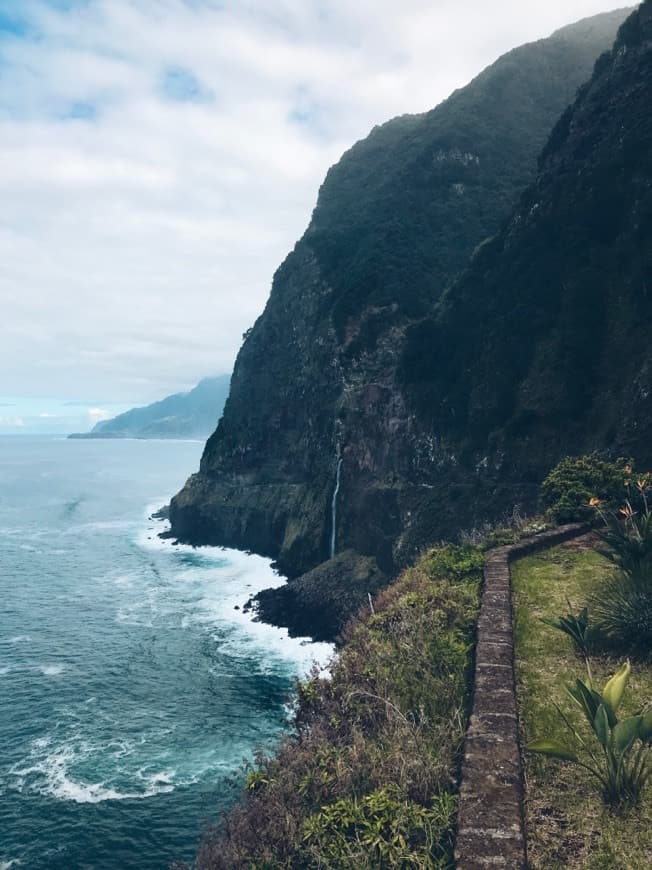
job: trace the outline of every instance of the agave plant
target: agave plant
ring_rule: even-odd
[[[605,685],[601,693],[595,690],[590,679],[586,683],[577,678],[575,685],[566,687],[568,694],[579,707],[588,723],[597,745],[584,739],[561,709],[557,707],[558,712],[582,750],[582,757],[571,747],[554,738],[542,738],[528,744],[527,750],[561,760],[573,762],[584,768],[600,782],[604,799],[607,803],[617,805],[636,803],[652,773],[649,742],[652,738],[652,711],[620,720],[617,716],[631,671],[629,660]]]
[[[649,578],[636,575],[632,576],[622,573],[604,581],[591,595],[590,604],[595,621],[595,635],[603,645],[614,650],[618,650],[640,659],[650,659],[652,655],[652,583]]]
[[[583,656],[588,666],[588,660],[590,644],[590,633],[588,611],[586,607],[576,615],[572,611],[572,605],[568,602],[570,612],[566,616],[562,616],[554,618],[542,618],[541,621],[545,624],[557,629],[570,637],[577,652]]]

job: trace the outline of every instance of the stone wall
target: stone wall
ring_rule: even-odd
[[[510,564],[513,559],[559,544],[587,532],[587,526],[575,524],[551,530],[513,545],[495,549],[485,554],[484,587],[478,628],[472,713],[465,740],[455,857],[457,870],[479,870],[490,866],[520,870],[527,867],[526,844],[523,810],[523,781],[519,742],[518,712],[515,683]]]

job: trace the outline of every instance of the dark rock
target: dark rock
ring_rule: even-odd
[[[309,636],[316,640],[334,640],[350,616],[368,603],[368,594],[373,595],[387,583],[388,578],[379,569],[375,560],[348,550],[327,561],[288,584],[277,589],[264,590],[255,596],[258,618],[278,626],[287,627],[291,636]]]

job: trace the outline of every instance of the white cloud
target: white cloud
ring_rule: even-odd
[[[108,411],[101,408],[88,408],[88,415],[93,424],[102,421],[110,419],[113,415]]]
[[[275,0],[94,0],[57,9],[43,0],[11,1],[30,26],[20,37],[0,28],[0,297],[3,321],[0,345],[0,394],[49,396],[103,395],[113,400],[139,404],[191,385],[204,375],[230,370],[241,336],[264,307],[273,272],[305,228],[325,171],[353,141],[392,115],[429,109],[506,50],[580,17],[609,9],[611,2],[576,0],[533,3],[432,0]]]

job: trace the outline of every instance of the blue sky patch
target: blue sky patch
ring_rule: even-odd
[[[20,37],[25,36],[28,32],[30,28],[28,19],[24,14],[24,9],[23,5],[15,0],[0,0],[0,39],[7,34]]]
[[[189,69],[179,66],[171,66],[166,68],[161,77],[160,86],[161,92],[167,99],[178,102],[210,102],[215,97],[210,90],[204,87],[197,77]]]
[[[90,103],[81,101],[73,103],[68,110],[63,116],[64,119],[94,121],[98,118],[98,110],[96,106]]]

